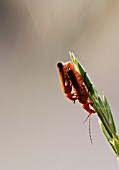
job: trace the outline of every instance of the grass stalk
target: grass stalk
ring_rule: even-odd
[[[73,53],[70,53],[70,57],[73,63],[75,68],[82,76],[83,78],[85,74],[85,76],[84,83],[86,87],[89,92],[89,99],[92,103],[93,101],[93,108],[94,108],[99,119],[99,123],[103,133],[107,140],[109,144],[112,148],[116,155],[118,160],[119,160],[119,136],[117,134],[116,128],[112,112],[109,104],[107,99],[105,95],[104,94],[101,98],[97,91],[94,85],[91,81],[88,75],[85,70],[81,64],[74,55]]]

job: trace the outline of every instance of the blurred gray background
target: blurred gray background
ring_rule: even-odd
[[[119,98],[119,0],[72,0],[22,0],[18,1],[12,0],[0,0],[0,170],[80,170],[101,170],[115,170],[119,169],[115,155],[105,139],[99,127],[97,116],[93,115],[91,119],[91,129],[94,146],[92,146],[89,138],[88,123],[82,124],[88,114],[81,108],[79,103],[74,104],[65,97],[61,90],[56,65],[57,61],[70,61],[68,52],[72,51],[84,66],[98,90],[100,94],[105,93],[110,103],[116,121],[117,129],[119,129]]]

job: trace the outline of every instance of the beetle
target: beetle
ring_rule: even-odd
[[[93,113],[95,113],[95,111],[92,107],[93,103],[89,101],[88,100],[88,92],[84,84],[84,79],[74,68],[71,62],[65,62],[67,63],[60,62],[58,63],[57,64],[60,80],[60,84],[64,93],[65,93],[66,97],[73,101],[75,104],[75,100],[77,100],[81,103],[82,107],[89,113],[90,116]]]
[[[84,84],[82,76],[74,69],[73,72],[69,67],[67,70],[67,73],[72,83],[73,90],[75,95],[76,95],[77,100],[81,103],[83,108],[90,114],[95,113],[95,111],[92,107],[93,103],[89,101],[88,100],[88,93]]]
[[[60,82],[60,86],[62,87],[62,91],[64,92],[66,97],[73,101],[75,103],[76,98],[73,93],[72,90],[72,84],[70,79],[67,73],[67,69],[70,68],[71,68],[72,64],[71,66],[71,62],[64,63],[61,62],[57,63],[57,65],[59,74]]]

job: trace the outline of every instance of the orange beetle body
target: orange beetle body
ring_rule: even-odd
[[[81,103],[83,108],[90,114],[95,113],[95,110],[91,108],[92,104],[92,102],[89,102],[88,99],[88,93],[84,84],[82,76],[76,71],[71,63],[72,62],[63,63],[61,62],[57,64],[58,69],[60,78],[60,84],[64,93],[65,93],[66,97],[73,101],[75,104],[75,100],[77,100]]]
[[[60,86],[62,87],[62,91],[66,94],[64,95],[71,100],[73,100],[75,103],[75,97],[73,95],[72,90],[72,86],[71,82],[67,73],[67,70],[70,66],[71,68],[71,63],[69,62],[64,64],[60,62],[60,63],[57,64],[59,74],[60,80]]]
[[[68,69],[67,72],[68,76],[69,76],[72,83],[73,91],[74,89],[74,94],[76,95],[77,99],[82,105],[83,108],[90,114],[95,113],[95,111],[96,110],[92,109],[92,105],[93,103],[89,101],[88,100],[88,93],[85,86],[83,82],[82,76],[75,70],[74,69],[74,73],[72,70]]]

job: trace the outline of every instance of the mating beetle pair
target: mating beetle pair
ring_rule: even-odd
[[[82,106],[89,114],[90,116],[93,113],[95,113],[95,111],[92,107],[93,103],[88,100],[88,95],[89,97],[88,93],[89,93],[86,88],[84,83],[84,79],[85,77],[83,78],[74,68],[71,62],[68,62],[64,63],[61,62],[57,63],[57,64],[60,80],[60,84],[64,93],[65,93],[66,97],[73,101],[75,103],[76,99],[77,100],[80,102]]]

